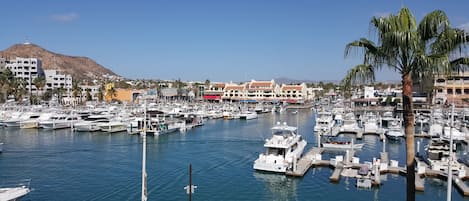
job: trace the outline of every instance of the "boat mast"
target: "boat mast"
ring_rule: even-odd
[[[147,201],[147,182],[146,163],[146,111],[146,98],[144,101],[144,120],[142,134],[143,143],[142,158],[142,185],[141,200],[143,201]]]
[[[455,99],[455,88],[453,85],[453,96],[451,113],[450,128],[450,140],[449,149],[450,147],[449,153],[448,168],[447,187],[447,201],[451,201],[452,180],[452,173],[453,153],[453,140],[452,135],[454,124],[454,119]],[[455,80],[454,75],[453,77],[453,83]]]

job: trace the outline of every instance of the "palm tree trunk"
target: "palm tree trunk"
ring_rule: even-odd
[[[403,94],[402,92],[403,104],[403,114],[405,130],[406,142],[406,157],[407,173],[406,177],[407,201],[415,201],[415,159],[414,136],[414,116],[413,112],[412,91],[412,79],[410,73],[402,74]]]

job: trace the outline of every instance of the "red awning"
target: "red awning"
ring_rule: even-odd
[[[221,98],[221,96],[219,95],[204,95],[203,98],[207,100],[220,100]]]

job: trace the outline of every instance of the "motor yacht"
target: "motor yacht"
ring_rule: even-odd
[[[297,127],[289,126],[285,123],[283,124],[277,123],[272,129],[272,137],[265,140],[264,147],[266,148],[266,152],[259,155],[258,159],[255,160],[253,167],[256,170],[272,172],[285,173],[287,170],[292,169],[294,161],[300,158],[307,143],[302,137],[303,136],[297,134]]]

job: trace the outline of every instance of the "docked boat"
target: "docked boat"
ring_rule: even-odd
[[[352,141],[341,141],[329,139],[328,138],[325,142],[321,143],[322,147],[326,148],[327,149],[361,149],[364,145],[364,143],[354,143],[352,139]]]
[[[40,127],[39,122],[44,121],[50,120],[53,116],[53,113],[49,113],[47,112],[45,113],[41,113],[38,118],[32,118],[25,120],[20,121],[20,128],[23,129],[27,129],[38,128]]]
[[[101,130],[101,129],[100,125],[104,123],[108,123],[110,118],[113,116],[111,115],[106,114],[103,114],[99,115],[91,115],[86,118],[88,119],[82,120],[74,124],[74,128],[76,131],[83,132],[92,132]]]
[[[0,153],[3,152],[3,147],[4,143],[2,142],[0,142]]]
[[[245,111],[247,112],[241,112],[239,115],[240,119],[242,119],[249,120],[258,118],[258,114],[255,112],[249,111]]]
[[[13,115],[11,119],[6,120],[3,122],[6,127],[20,127],[20,122],[25,121],[38,119],[37,118],[40,116],[39,113],[33,112],[23,112],[25,113],[21,113],[19,116]]]
[[[334,126],[335,124],[332,113],[330,112],[324,111],[322,111],[317,113],[316,122],[314,129],[315,134],[316,133],[319,132],[330,132]]]
[[[98,128],[99,127],[101,131],[111,133],[113,133],[125,131],[127,130],[127,124],[121,121],[114,120],[114,121],[105,122],[101,123],[98,124]]]
[[[62,114],[58,114],[54,116],[49,120],[39,122],[40,127],[44,128],[45,129],[57,129],[70,128],[73,124],[73,123],[78,121],[79,120],[80,120],[78,116]]]
[[[368,113],[365,115],[364,128],[364,133],[381,133],[378,124],[378,120],[376,116],[372,113]]]
[[[284,173],[293,167],[293,162],[301,157],[303,151],[307,144],[306,140],[303,139],[302,136],[297,134],[297,127],[289,126],[285,123],[282,125],[279,123],[272,128],[272,136],[270,139],[266,139],[264,146],[266,148],[266,152],[259,155],[258,159],[255,160],[253,167],[256,170],[272,172]]]
[[[450,157],[453,157],[452,164],[452,171],[456,171],[460,170],[461,166],[461,164],[456,160],[454,151],[455,152],[456,150],[454,145],[452,153],[453,152],[452,156],[450,156],[450,150],[449,143],[439,139],[432,139],[427,147],[426,146],[427,159],[429,163],[432,170],[438,170],[447,172],[448,170]]]
[[[404,132],[400,122],[396,120],[391,122],[386,132],[385,133],[386,137],[392,140],[398,140],[402,137],[404,137]]]
[[[359,127],[354,113],[347,113],[344,118],[343,123],[340,128],[339,131],[343,133],[359,133],[361,128]]]

